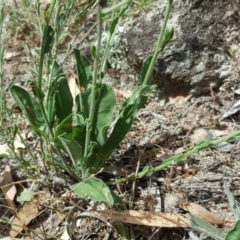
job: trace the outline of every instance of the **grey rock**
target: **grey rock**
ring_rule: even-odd
[[[213,0],[209,1],[203,0],[184,0],[180,1],[174,1],[173,8],[167,25],[168,29],[175,28],[175,36],[160,55],[155,66],[153,78],[153,82],[158,85],[161,96],[186,95],[190,93],[194,95],[202,94],[208,91],[210,85],[217,87],[221,86],[224,80],[231,79],[231,68],[232,56],[229,51],[232,45],[240,45],[240,36],[239,32],[240,26],[240,0],[225,1]],[[134,72],[140,74],[141,67],[144,59],[153,53],[163,19],[166,5],[164,1],[160,1],[159,7],[143,16],[124,31],[121,36],[122,42],[127,50],[126,56],[127,62],[126,66]],[[126,68],[121,70],[126,72]]]

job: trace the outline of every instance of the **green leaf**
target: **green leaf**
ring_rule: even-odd
[[[153,56],[150,56],[144,61],[141,72],[140,82],[143,83],[147,72],[150,64],[152,60]]]
[[[115,95],[113,89],[107,84],[102,83],[98,85],[96,91],[97,93],[95,105],[95,112],[92,131],[91,139],[95,141],[100,145],[104,144],[106,140],[106,135],[108,127],[111,125],[113,119],[116,102]],[[91,95],[92,89],[87,89],[82,95],[83,106],[84,112],[87,117],[89,117],[90,112],[91,100]]]
[[[57,93],[53,94],[49,97],[47,107],[47,111],[49,122],[51,127],[53,127],[56,114],[56,106],[55,108],[56,104],[56,94]]]
[[[161,51],[163,51],[163,50],[166,45],[172,38],[174,34],[174,30],[173,27],[170,31],[166,31],[165,36],[164,34],[164,38],[162,42],[159,51],[158,49],[159,53]]]
[[[32,193],[34,192],[24,191],[20,193],[19,200],[23,202],[27,202],[31,200],[32,199],[34,194]]]
[[[110,31],[111,36],[113,34],[118,23],[119,19],[119,17],[116,17],[111,23],[109,33]]]
[[[148,86],[139,86],[133,93],[130,97],[125,100],[120,111],[119,116],[112,132],[111,135],[107,141],[101,149],[97,155],[97,161],[100,167],[104,162],[110,155],[123,139],[128,132],[132,125],[134,119],[138,111],[142,106],[146,100],[147,96],[146,98],[145,92],[150,89]]]
[[[30,81],[30,83],[29,83],[32,89],[32,91],[35,97],[36,97],[42,100],[43,98],[44,100],[44,96],[45,96],[41,89],[39,89],[37,85],[34,81]]]
[[[82,147],[84,145],[85,135],[85,131],[86,133],[84,118],[79,114],[75,114],[73,113],[63,120],[57,127],[55,133],[55,137],[56,141],[58,144],[60,143],[58,139],[60,137],[62,137],[67,140],[73,140],[77,141]]]
[[[78,78],[78,80],[79,86],[84,88],[85,89],[92,84],[92,72],[90,63],[87,58],[83,55],[81,54],[80,50],[76,49],[74,49],[75,56],[77,64]]]
[[[239,240],[240,236],[240,221],[239,219],[235,225],[234,229],[233,229],[230,231],[229,231],[225,240]]]
[[[64,138],[60,137],[59,138],[63,146],[70,157],[72,161],[74,167],[82,167],[83,154],[82,153],[82,148],[79,144],[79,143],[74,140],[68,140]]]
[[[111,36],[112,34],[113,36],[113,34],[115,30],[118,25],[119,21],[121,18],[125,13],[129,7],[131,3],[132,2],[128,2],[121,10],[115,19],[111,22],[109,31]]]
[[[113,197],[112,197],[110,189],[107,186],[103,181],[97,178],[93,177],[87,179],[86,180],[76,184],[72,185],[71,188],[80,198],[83,198],[90,197],[91,200],[95,202],[105,202],[107,203],[112,207],[114,203]]]
[[[234,215],[236,221],[238,221],[240,218],[240,210],[238,206],[238,204],[235,199],[229,188],[227,186],[225,181],[223,187],[223,188],[226,195],[227,195],[230,206],[231,209]]]
[[[98,93],[98,96],[95,109],[96,113],[95,115],[96,117],[94,126],[94,130],[91,138],[95,140],[93,141],[97,141],[99,145],[103,145],[104,144],[106,140],[106,136],[108,128],[111,124],[112,123],[115,109],[116,103],[115,95],[113,89],[107,84],[101,84],[101,86]]]
[[[38,102],[24,89],[18,86],[12,86],[10,90],[12,95],[14,99],[21,109],[22,110],[30,125],[38,132],[44,128],[45,124],[44,119],[41,112]]]
[[[53,71],[50,88],[51,90],[51,94],[55,94],[55,102],[56,114],[60,122],[62,121],[72,113],[73,103],[73,99],[69,88],[67,79],[64,73],[59,65],[55,62],[53,67]]]
[[[83,55],[81,53],[78,49],[74,49],[75,56],[77,63],[78,81],[79,88],[82,89],[86,90],[87,89],[91,86],[92,82],[92,72],[90,63],[87,58]],[[76,103],[79,111],[84,112],[82,102],[82,94],[78,94],[76,97]],[[77,103],[80,102],[79,103],[78,105]]]
[[[225,239],[225,235],[223,234],[216,228],[209,223],[191,214],[189,214],[190,216],[190,226],[195,230],[206,233],[211,237],[215,239],[216,240],[223,240]]]
[[[46,41],[44,47],[44,53],[49,53],[51,50],[53,45],[53,41],[54,31],[52,27],[50,26],[47,27],[48,26],[44,26],[47,28],[48,31],[47,32],[46,39],[43,39]]]
[[[95,45],[94,44],[91,48],[91,54],[93,58],[96,58],[97,50]]]

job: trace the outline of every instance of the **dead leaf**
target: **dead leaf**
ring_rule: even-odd
[[[4,60],[9,60],[14,57],[19,56],[23,53],[20,52],[8,52],[4,54]]]
[[[189,202],[185,202],[178,205],[178,206],[183,209],[200,218],[210,223],[215,224],[222,225],[224,223],[224,219],[221,218],[215,215],[201,206],[197,204]]]
[[[15,214],[17,211],[17,209],[14,202],[14,198],[16,194],[16,188],[14,184],[12,184],[13,182],[11,171],[10,167],[7,165],[4,172],[3,177],[0,183],[0,186],[2,190],[8,205],[11,211]]]
[[[11,228],[9,234],[10,237],[16,237],[23,229],[23,228],[29,224],[31,220],[35,218],[41,210],[44,203],[48,196],[48,192],[43,192],[45,193],[41,193],[35,194],[31,201],[25,203],[24,205],[19,211],[14,219],[11,224]]]
[[[188,218],[182,215],[169,213],[163,213],[148,211],[143,211],[127,210],[119,212],[118,211],[110,210],[105,210],[103,211],[96,211],[92,212],[92,213],[113,221],[118,221],[133,224],[143,225],[147,226],[166,227],[179,227],[186,228],[190,226]]]
[[[75,78],[72,77],[68,79],[68,83],[70,91],[72,95],[74,101],[75,103],[75,99],[76,97],[80,92],[79,88],[76,82]]]

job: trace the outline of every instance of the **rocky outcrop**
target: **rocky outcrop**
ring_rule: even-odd
[[[213,0],[209,1],[203,0],[183,0],[174,2],[170,18],[168,22],[168,29],[173,28],[175,29],[174,39],[165,47],[164,52],[160,55],[156,64],[153,78],[153,82],[157,84],[162,96],[182,95],[186,95],[190,93],[194,95],[200,95],[209,90],[210,83],[217,88],[227,79],[232,80],[231,62],[234,54],[229,50],[234,46],[240,47],[240,0],[225,1]],[[156,42],[164,15],[166,5],[164,1],[160,1],[159,7],[143,16],[130,27],[121,34],[121,42],[127,50],[126,58],[127,60],[122,69],[122,72],[126,72],[126,66],[139,74],[144,59],[152,53]]]

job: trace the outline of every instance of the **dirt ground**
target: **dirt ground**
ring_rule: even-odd
[[[147,104],[138,114],[130,131],[122,143],[112,155],[102,174],[102,179],[108,180],[114,177],[113,171],[117,171],[118,177],[135,172],[138,165],[140,171],[146,165],[158,166],[168,157],[185,152],[193,147],[195,143],[203,140],[202,135],[207,132],[208,136],[217,139],[239,129],[240,116],[238,112],[227,118],[220,120],[222,116],[240,97],[238,89],[240,83],[227,81],[219,88],[209,85],[209,91],[204,95],[196,97],[189,96],[170,96],[168,100],[155,97],[150,98]],[[122,193],[128,207],[134,210],[155,211],[162,211],[177,214],[186,215],[188,211],[181,206],[181,201],[197,204],[224,220],[224,224],[218,226],[221,231],[225,233],[235,225],[234,218],[222,186],[226,182],[238,203],[240,195],[240,171],[239,142],[233,141],[230,149],[220,148],[209,148],[191,156],[182,164],[173,164],[169,168],[154,174],[152,177],[137,180],[133,198],[131,199],[132,181],[117,185],[118,193]],[[73,180],[62,173],[55,178],[51,177],[51,186],[36,183],[33,187],[31,179],[24,173],[19,168],[15,159],[2,158],[0,166],[0,179],[5,171],[5,166],[9,165],[18,190],[32,186],[37,193],[47,192],[49,204],[44,202],[41,213],[29,223],[28,228],[41,231],[41,235],[33,232],[21,234],[22,239],[53,239],[46,236],[62,237],[66,223],[72,222],[73,215],[80,222],[77,231],[79,239],[120,239],[118,230],[111,226],[111,219],[104,221],[100,218],[95,218],[91,214],[84,216],[78,215],[88,209],[95,209],[88,200],[79,199],[74,195],[69,195],[69,185]],[[25,42],[26,38],[22,33],[8,36],[9,41],[5,50],[4,73],[5,86],[17,78],[20,85],[27,88],[27,81],[31,76],[28,69],[29,63]],[[125,229],[133,229],[136,239],[175,239],[192,239],[189,235],[190,228],[164,228],[125,224]],[[3,197],[0,193],[0,202],[1,206],[0,215],[5,221],[9,221],[13,215]],[[0,233],[5,234],[9,226],[0,224]],[[69,60],[67,68],[74,72],[74,62]],[[43,182],[48,177],[42,170],[42,177],[38,180]],[[176,202],[172,203],[169,199],[170,194],[177,198]],[[13,105],[13,100],[8,95],[8,106]],[[114,69],[107,69],[114,76]],[[38,41],[34,41],[33,45],[39,45]],[[120,94],[122,98],[127,89]],[[19,208],[20,204],[16,198],[16,203]],[[86,39],[84,45],[88,44]]]

